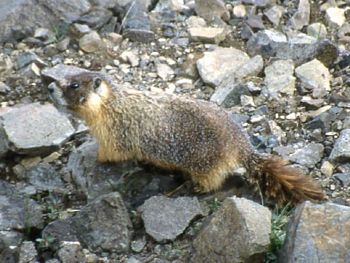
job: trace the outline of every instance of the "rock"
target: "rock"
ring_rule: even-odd
[[[47,64],[34,53],[32,52],[25,52],[18,55],[18,56],[16,60],[16,68],[19,69],[23,68],[33,63],[37,64],[35,65],[46,66],[46,65]]]
[[[132,5],[130,5],[129,9],[126,14],[123,20],[122,26],[123,36],[124,38],[128,38],[133,41],[143,42],[144,43],[148,43],[154,40],[155,36],[153,31],[151,31],[151,26],[147,12],[147,7],[143,1],[134,1]]]
[[[189,34],[192,41],[197,41],[205,43],[219,44],[221,42],[225,39],[227,32],[224,28],[204,27],[192,27],[188,29]]]
[[[342,186],[347,187],[350,185],[350,173],[337,173],[333,175],[342,185]]]
[[[273,1],[271,0],[244,0],[242,1],[244,4],[248,4],[257,6],[261,7],[265,7],[273,3]]]
[[[314,99],[308,96],[303,96],[301,100],[301,103],[306,106],[306,109],[311,110],[315,110],[320,108],[324,103],[324,99]]]
[[[331,77],[328,70],[321,62],[316,59],[301,65],[295,69],[296,76],[298,77],[302,85],[307,89],[312,90],[313,97],[317,98],[325,96],[330,89],[330,81]]]
[[[334,145],[333,149],[329,157],[332,161],[336,162],[340,162],[349,161],[350,159],[350,129],[345,129],[343,130],[342,130],[339,137],[336,141]]]
[[[266,11],[264,11],[264,15],[276,26],[278,26],[280,22],[280,20],[283,14],[284,10],[284,8],[283,7],[278,5],[274,5]]]
[[[314,168],[318,162],[320,162],[323,156],[324,147],[323,144],[319,143],[309,143],[303,147],[299,149],[298,149],[292,154],[287,158],[293,162],[294,162],[309,168]]]
[[[237,49],[231,48],[225,48],[217,47],[214,51],[204,52],[204,56],[197,60],[197,67],[200,75],[204,82],[214,86],[218,86],[222,81],[225,77],[233,74],[245,63],[249,60],[249,56],[245,53]],[[237,63],[232,63],[233,60]]]
[[[65,0],[41,0],[37,1],[31,0],[4,0],[0,9],[0,36],[1,42],[20,40],[24,39],[24,38],[33,34],[33,29],[38,27],[38,26],[50,29],[58,26],[63,22],[69,24],[76,19],[82,14],[88,11],[91,7],[90,3],[86,0],[71,1]]]
[[[157,74],[162,80],[167,81],[171,80],[173,79],[175,74],[173,69],[171,67],[164,63],[156,63],[156,66]]]
[[[206,27],[207,25],[206,21],[202,18],[197,16],[190,16],[186,21],[186,23],[189,29],[190,28]]]
[[[0,81],[0,93],[1,95],[5,95],[12,90],[11,89],[11,88],[5,84],[6,83]]]
[[[163,196],[153,196],[145,201],[143,205],[138,209],[142,213],[142,217],[147,234],[159,242],[170,240],[175,240],[189,225],[194,218],[204,214],[196,197],[192,198],[188,197],[179,197],[174,199]]]
[[[120,59],[124,62],[128,62],[133,67],[137,67],[139,64],[140,58],[131,51],[125,51],[120,55]]]
[[[100,196],[84,207],[75,215],[69,218],[61,220],[57,220],[49,224],[43,231],[43,238],[52,237],[56,241],[49,245],[54,249],[57,249],[60,243],[64,241],[80,242],[84,248],[88,248],[90,251],[99,253],[103,251],[113,252],[117,253],[126,252],[129,250],[131,222],[127,210],[119,193],[115,192]]]
[[[247,85],[243,84],[240,82],[234,82],[227,78],[227,79],[223,81],[213,94],[210,99],[210,101],[214,102],[219,105],[226,108],[230,108],[230,107],[238,105],[241,103],[240,99],[242,95],[247,95],[249,94],[248,90]]]
[[[135,240],[131,242],[131,250],[137,253],[143,252],[142,251],[146,245],[147,243],[145,238],[143,238],[141,239]]]
[[[313,37],[317,39],[326,38],[327,34],[327,30],[324,24],[320,23],[312,23],[314,24],[310,24],[307,28],[307,33],[308,35]]]
[[[60,177],[59,173],[49,164],[47,163],[40,163],[39,165],[35,166],[29,170],[25,172],[25,176],[27,180],[30,185],[35,187],[35,189],[39,191],[60,192],[66,192],[64,183]]]
[[[69,77],[70,76],[81,73],[87,72],[89,71],[78,67],[67,65],[61,64],[59,64],[51,68],[47,68],[42,71],[42,77],[46,82],[59,81],[63,80]]]
[[[0,138],[1,141],[6,141],[9,146],[10,150],[20,154],[38,155],[42,154],[46,154],[58,148],[73,135],[75,131],[67,117],[60,113],[54,106],[49,104],[41,105],[37,103],[33,103],[9,109],[0,115],[2,119],[0,123],[5,138]]]
[[[258,55],[251,58],[237,69],[234,75],[236,78],[241,79],[252,76],[258,76],[262,70],[264,66],[264,62],[262,57],[259,55]],[[229,77],[232,78],[232,76]]]
[[[263,23],[262,16],[263,15],[248,15],[248,17],[246,21],[246,24],[253,29],[264,29],[265,27]]]
[[[321,166],[320,171],[325,175],[328,177],[332,176],[334,168],[334,166],[328,161],[324,161]]]
[[[81,244],[79,242],[63,241],[58,251],[57,250],[57,255],[61,262],[86,262],[85,260],[85,256],[82,250]]]
[[[21,263],[33,263],[37,262],[37,258],[38,254],[35,248],[35,246],[33,242],[31,241],[24,241],[21,245],[19,254],[19,258],[18,262]]]
[[[289,36],[289,39],[282,33],[275,30],[262,30],[250,37],[247,43],[247,50],[250,56],[259,54],[266,58],[275,57],[281,59],[292,59],[295,64],[299,65],[316,58],[328,67],[334,63],[338,56],[338,50],[337,46],[327,39],[319,40],[316,39],[301,33]]]
[[[71,33],[75,36],[79,38],[80,38],[84,35],[90,32],[91,32],[91,28],[87,25],[77,24],[79,23],[73,23],[70,28]]]
[[[339,205],[327,202],[323,204],[316,204],[306,201],[297,207],[293,214],[287,231],[286,240],[279,259],[283,262],[332,262],[340,260],[344,262],[350,261],[349,249],[350,237],[348,234],[350,230],[350,207]]]
[[[220,0],[195,0],[195,10],[198,16],[199,16],[210,22],[211,21],[216,17],[223,18],[221,19],[228,20],[230,17],[229,13],[227,10],[224,1]]]
[[[102,7],[95,7],[91,9],[89,9],[91,10],[80,17],[74,22],[87,25],[91,28],[95,29],[99,29],[106,24],[112,18],[113,14],[111,11]]]
[[[99,51],[103,44],[102,40],[99,35],[96,31],[92,31],[81,37],[79,41],[79,47],[84,51],[88,53]]]
[[[241,4],[237,4],[239,5],[235,5],[233,9],[233,15],[238,18],[243,18],[247,15],[247,11],[245,5]]]
[[[225,199],[222,205],[207,224],[203,227],[195,239],[193,243],[195,251],[193,262],[262,262],[264,258],[264,254],[268,249],[270,243],[271,219],[271,212],[266,208],[252,201],[242,198],[231,197]]]
[[[57,51],[58,50],[62,52],[66,50],[67,50],[68,47],[70,43],[70,39],[69,37],[65,37],[65,38],[56,44]]]
[[[264,83],[265,81],[266,89],[267,93],[271,96],[277,96],[281,94],[286,95],[293,95],[295,91],[295,85],[294,68],[294,64],[292,60],[277,60],[270,65],[265,68],[265,78]]]
[[[309,24],[310,14],[310,4],[308,0],[299,0],[298,10],[295,13],[290,20],[291,27],[296,30],[300,30],[305,26]]]
[[[346,20],[345,14],[345,10],[337,7],[331,7],[326,10],[326,16],[325,16],[328,22],[331,26],[341,27],[345,22]]]
[[[23,236],[23,233],[32,229],[41,229],[43,226],[43,216],[41,208],[36,202],[25,195],[18,193],[20,191],[5,181],[0,181],[0,214],[1,218],[0,225],[0,251],[1,251],[12,246],[19,246]]]
[[[49,29],[45,28],[37,28],[34,33],[34,38],[41,39],[39,40],[46,41],[51,38],[54,37],[53,32],[52,33]]]

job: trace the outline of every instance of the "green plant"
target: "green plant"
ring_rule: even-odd
[[[220,201],[216,198],[212,198],[214,199],[209,200],[207,203],[210,210],[210,214],[211,213],[215,212],[220,208],[222,201]]]
[[[35,241],[37,245],[37,248],[40,250],[45,250],[49,249],[50,245],[55,242],[55,238],[51,236],[48,236],[44,238],[37,238]]]
[[[278,251],[282,246],[284,242],[286,235],[286,227],[289,220],[290,212],[292,207],[289,203],[287,205],[281,208],[275,208],[272,213],[272,218],[271,220],[272,222],[270,238],[270,247],[268,252],[266,255],[265,259],[265,263],[272,263],[277,262],[277,253]]]

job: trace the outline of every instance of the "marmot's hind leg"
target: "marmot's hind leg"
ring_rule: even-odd
[[[195,185],[195,191],[198,192],[202,193],[206,193],[218,190],[222,185],[225,179],[225,176],[224,176],[220,173],[214,171],[206,174],[191,174],[191,178],[193,181]]]

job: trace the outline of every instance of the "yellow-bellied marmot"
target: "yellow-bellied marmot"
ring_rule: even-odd
[[[252,182],[257,183],[264,194],[280,203],[287,201],[298,202],[305,199],[322,200],[326,198],[319,186],[309,177],[302,175],[300,171],[288,165],[286,161],[276,156],[261,154],[256,151],[250,143],[246,133],[229,116],[225,111],[213,103],[170,95],[156,95],[144,92],[120,89],[101,74],[88,72],[75,75],[59,82],[59,90],[56,94],[54,89],[49,90],[58,100],[65,101],[67,107],[80,115],[91,129],[92,134],[98,139],[99,144],[98,161],[111,161],[115,162],[133,159],[145,161],[163,168],[179,170],[189,175],[197,187],[204,192],[216,190],[220,187],[227,176],[238,166],[244,166],[249,174],[248,179]]]

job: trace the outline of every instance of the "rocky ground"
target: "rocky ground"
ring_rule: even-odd
[[[4,0],[0,6],[0,152],[0,262],[153,262],[276,262],[279,256],[280,262],[349,262],[350,222],[350,1],[315,1],[243,0],[239,1],[205,0],[188,1],[175,0],[143,1],[93,0],[65,1]],[[96,142],[90,137],[86,125],[68,113],[57,110],[48,97],[47,85],[82,69],[102,71],[126,88],[179,94],[212,101],[227,109],[233,118],[245,128],[259,151],[279,154],[320,182],[330,201],[324,204],[305,203],[292,210],[290,206],[274,210],[274,204],[261,199],[257,192],[243,180],[244,171],[238,171],[219,192],[206,195],[195,195],[187,185],[170,198],[164,195],[184,183],[181,175],[132,162],[103,165],[96,162]]]

